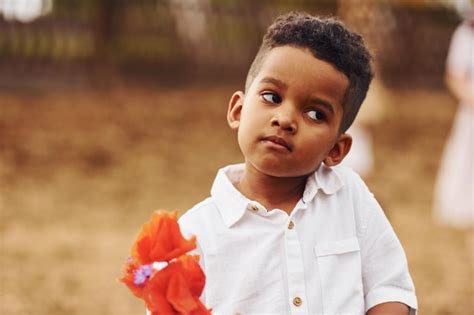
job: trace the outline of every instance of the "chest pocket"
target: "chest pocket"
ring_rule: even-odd
[[[318,243],[314,248],[314,252],[317,263],[321,283],[323,306],[323,311],[325,315],[336,315],[348,314],[355,315],[364,313],[364,303],[361,264],[360,247],[356,237],[337,241]]]

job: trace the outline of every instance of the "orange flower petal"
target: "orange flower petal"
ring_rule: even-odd
[[[200,266],[198,262],[200,257],[196,255],[193,256],[189,255],[182,255],[178,260],[182,266],[183,270],[183,274],[193,295],[198,297],[201,295],[205,285],[205,275]]]
[[[195,248],[196,248],[196,241],[195,236],[188,240],[182,236],[177,219],[177,212],[156,211],[148,222],[144,224],[132,248],[132,256],[141,264],[149,264],[156,261],[169,261],[182,255]]]
[[[179,313],[175,311],[171,305],[167,300],[165,296],[159,295],[158,296],[154,296],[153,303],[154,304],[151,304],[147,303],[147,308],[151,313],[153,315],[170,315],[179,314]]]
[[[175,268],[171,268],[171,265],[168,266],[156,273],[151,277],[147,283],[143,299],[144,299],[148,309],[152,312],[159,312],[159,314],[163,313],[167,314],[175,311],[172,306],[169,302],[166,297],[166,293],[169,282],[173,274]]]
[[[147,283],[146,293],[144,297],[149,310],[152,311],[160,307],[171,308],[181,314],[210,314],[208,310],[204,306],[199,299],[201,293],[204,286],[205,277],[199,265],[195,256],[190,256],[186,255],[181,257],[177,260],[172,262],[166,267],[153,275]]]
[[[182,314],[187,314],[198,307],[196,303],[195,298],[192,293],[188,285],[188,283],[184,278],[182,274],[178,273],[174,273],[170,279],[168,286],[166,297],[175,310]]]

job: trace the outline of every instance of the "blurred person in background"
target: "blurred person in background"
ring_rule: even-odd
[[[474,219],[474,187],[473,183],[474,177],[474,82],[474,8],[471,3],[469,8],[465,9],[464,21],[458,26],[453,35],[447,59],[445,79],[448,88],[458,101],[459,105],[448,140],[445,146],[438,174],[434,196],[434,216],[440,223],[449,225],[458,228],[467,228],[471,230],[470,240],[474,246],[474,234],[472,230]]]
[[[365,100],[353,125],[349,128],[348,133],[352,136],[353,140],[351,149],[345,159],[343,160],[342,165],[352,168],[357,173],[366,180],[373,173],[374,167],[373,132],[374,127],[383,117],[384,113],[383,100],[385,96],[382,94],[386,93],[386,89],[380,81],[381,80],[373,79]]]

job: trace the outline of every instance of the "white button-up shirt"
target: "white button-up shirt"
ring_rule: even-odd
[[[201,264],[206,275],[206,284],[202,300],[216,314],[322,314],[329,315],[362,314],[375,305],[391,301],[399,301],[410,306],[414,315],[417,302],[405,255],[399,241],[380,207],[361,179],[349,169],[341,167],[331,168],[322,165],[316,173],[308,178],[304,194],[290,215],[279,209],[266,209],[258,202],[247,199],[234,186],[243,173],[243,165],[233,165],[219,170],[211,191],[211,197],[196,205],[182,216],[179,221],[184,236],[196,235],[198,242],[197,254],[201,256]]]

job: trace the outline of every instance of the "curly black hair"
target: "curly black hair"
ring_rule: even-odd
[[[286,45],[308,49],[317,58],[330,63],[349,78],[349,86],[345,96],[343,107],[344,112],[340,128],[340,132],[345,132],[353,122],[366,95],[373,76],[371,64],[372,58],[361,36],[348,30],[341,21],[331,17],[327,18],[316,17],[302,12],[291,12],[291,13],[277,17],[267,30],[259,50],[252,64],[248,73],[245,86],[247,90],[258,73],[269,51],[274,48]]]

